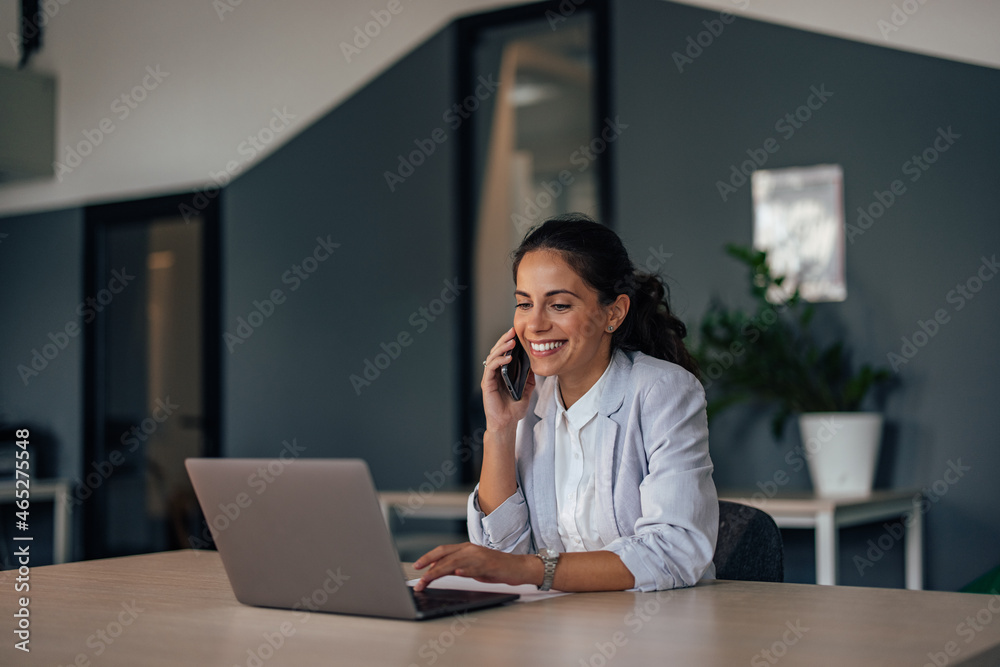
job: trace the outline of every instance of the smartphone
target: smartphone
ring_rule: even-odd
[[[511,352],[511,361],[507,364],[501,366],[501,373],[505,383],[512,397],[515,401],[519,401],[522,397],[528,374],[530,367],[530,362],[527,353],[523,347],[519,338],[515,335],[515,346]]]

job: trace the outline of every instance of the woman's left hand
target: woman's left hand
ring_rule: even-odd
[[[417,591],[423,590],[432,581],[442,576],[453,575],[468,577],[487,583],[504,583],[514,585],[528,584],[540,584],[544,568],[540,560],[532,555],[524,555],[510,554],[467,542],[460,544],[442,545],[421,556],[413,565],[418,570],[430,566],[413,589]]]

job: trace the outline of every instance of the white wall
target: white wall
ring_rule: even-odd
[[[399,11],[362,52],[347,62],[339,44],[353,40],[356,28],[372,20],[371,11],[385,10],[391,0],[324,2],[320,0],[172,0],[168,2],[112,2],[108,0],[47,0],[43,4],[56,9],[46,28],[43,51],[32,61],[32,68],[58,76],[57,161],[66,163],[68,146],[101,142],[62,178],[0,185],[0,215],[187,190],[209,184],[213,173],[242,171],[314,121],[458,15],[516,3],[505,0],[398,0]],[[688,4],[745,12],[748,16],[865,41],[1000,67],[1000,3],[983,0],[920,4],[921,0],[869,0],[790,2],[779,0],[688,0]],[[8,36],[16,30],[18,0],[0,0],[0,62],[15,63],[18,56]],[[894,5],[918,8],[899,29],[883,39],[877,21],[891,21]],[[259,151],[246,141],[253,134],[268,139],[268,125],[281,131]],[[143,100],[130,109],[120,98],[145,82],[151,90],[136,90]],[[158,68],[162,73],[159,82],[147,73]]]
[[[1000,25],[1000,2],[993,0],[846,0],[832,1],[812,0],[680,0],[684,4],[729,11],[762,20],[849,39],[992,67],[1000,67],[1000,40],[997,36]]]

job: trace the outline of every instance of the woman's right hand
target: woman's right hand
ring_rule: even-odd
[[[487,426],[487,430],[496,433],[511,432],[526,414],[529,400],[535,388],[535,380],[533,372],[529,370],[527,381],[520,401],[514,401],[501,375],[501,366],[511,361],[510,355],[515,346],[516,335],[512,326],[500,338],[491,350],[486,360],[483,377],[481,385]]]

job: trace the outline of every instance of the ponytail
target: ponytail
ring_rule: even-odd
[[[622,323],[612,336],[612,347],[630,351],[640,351],[648,355],[679,365],[700,378],[699,368],[683,342],[688,332],[685,324],[673,314],[669,306],[669,290],[659,276],[642,272],[635,272],[629,281],[634,288],[625,293],[629,294],[631,303],[628,313]]]

